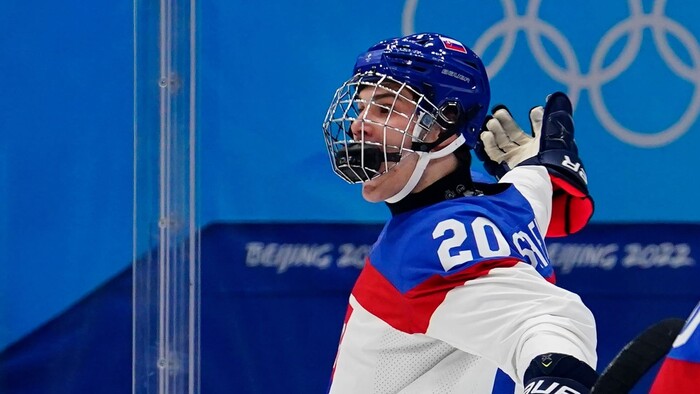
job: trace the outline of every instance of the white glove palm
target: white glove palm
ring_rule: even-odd
[[[486,122],[485,127],[480,136],[483,144],[484,150],[490,159],[499,164],[505,163],[512,169],[525,160],[535,156],[539,153],[540,147],[540,137],[544,110],[541,105],[530,110],[530,120],[532,132],[532,136],[525,133],[515,121],[509,111],[504,107],[499,108],[493,112],[493,117]]]

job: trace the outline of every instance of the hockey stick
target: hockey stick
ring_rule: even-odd
[[[604,370],[591,390],[591,394],[626,393],[630,391],[638,381],[652,366],[669,352],[675,339],[685,324],[683,319],[670,318],[659,322],[649,327],[626,345],[616,356]]]

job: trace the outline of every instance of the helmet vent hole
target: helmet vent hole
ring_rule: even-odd
[[[457,61],[473,69],[478,70],[479,70],[479,66],[476,64],[472,62],[468,61],[464,61],[460,59],[457,59]]]
[[[416,44],[423,46],[425,46],[431,41],[428,39],[419,39],[421,40],[416,40]]]

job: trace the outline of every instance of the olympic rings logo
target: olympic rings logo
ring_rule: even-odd
[[[584,75],[581,71],[578,59],[570,43],[561,32],[538,16],[541,0],[529,0],[525,15],[518,15],[514,0],[500,0],[504,10],[504,18],[487,29],[476,42],[473,48],[475,52],[482,53],[499,38],[503,37],[502,44],[494,58],[486,67],[490,76],[495,76],[506,63],[515,46],[518,31],[524,31],[530,50],[537,62],[551,78],[567,86],[568,92],[573,104],[577,103],[582,90],[587,89],[595,115],[607,131],[623,142],[642,148],[653,148],[669,144],[687,132],[696,120],[700,111],[700,69],[694,68],[700,64],[700,46],[695,36],[683,26],[665,15],[666,0],[655,0],[651,13],[644,13],[641,0],[629,0],[630,15],[607,31],[598,43],[592,56],[588,73]],[[626,70],[637,57],[643,40],[643,31],[647,28],[651,30],[655,46],[662,59],[675,74],[694,85],[692,97],[682,116],[668,128],[650,133],[641,133],[624,127],[612,116],[605,103],[601,90],[605,84],[615,79]],[[402,30],[405,35],[414,33],[414,17],[419,0],[405,0],[402,18]],[[676,55],[666,39],[667,32],[675,36],[688,52],[693,68],[689,67]],[[542,35],[558,48],[566,67],[560,67],[548,54],[542,42]],[[604,61],[612,46],[626,35],[627,41],[618,58],[605,67]]]

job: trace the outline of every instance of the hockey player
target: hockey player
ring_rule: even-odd
[[[582,229],[594,210],[574,141],[571,103],[563,93],[556,93],[530,113],[533,137],[521,131],[505,107],[497,107],[481,131],[490,101],[489,82],[482,61],[465,45],[444,35],[424,33],[379,42],[357,58],[352,77],[338,89],[322,126],[334,171],[349,183],[361,183],[363,197],[370,202],[386,202],[392,215],[379,236],[352,291],[329,389],[329,393],[481,393],[504,392],[495,377],[499,368],[516,382],[515,392],[538,393],[587,393],[596,380],[596,335],[594,319],[579,297],[550,283],[553,273],[544,243],[544,235],[563,235]],[[471,149],[478,148],[488,170],[501,179],[497,184],[474,183],[470,177]]]

